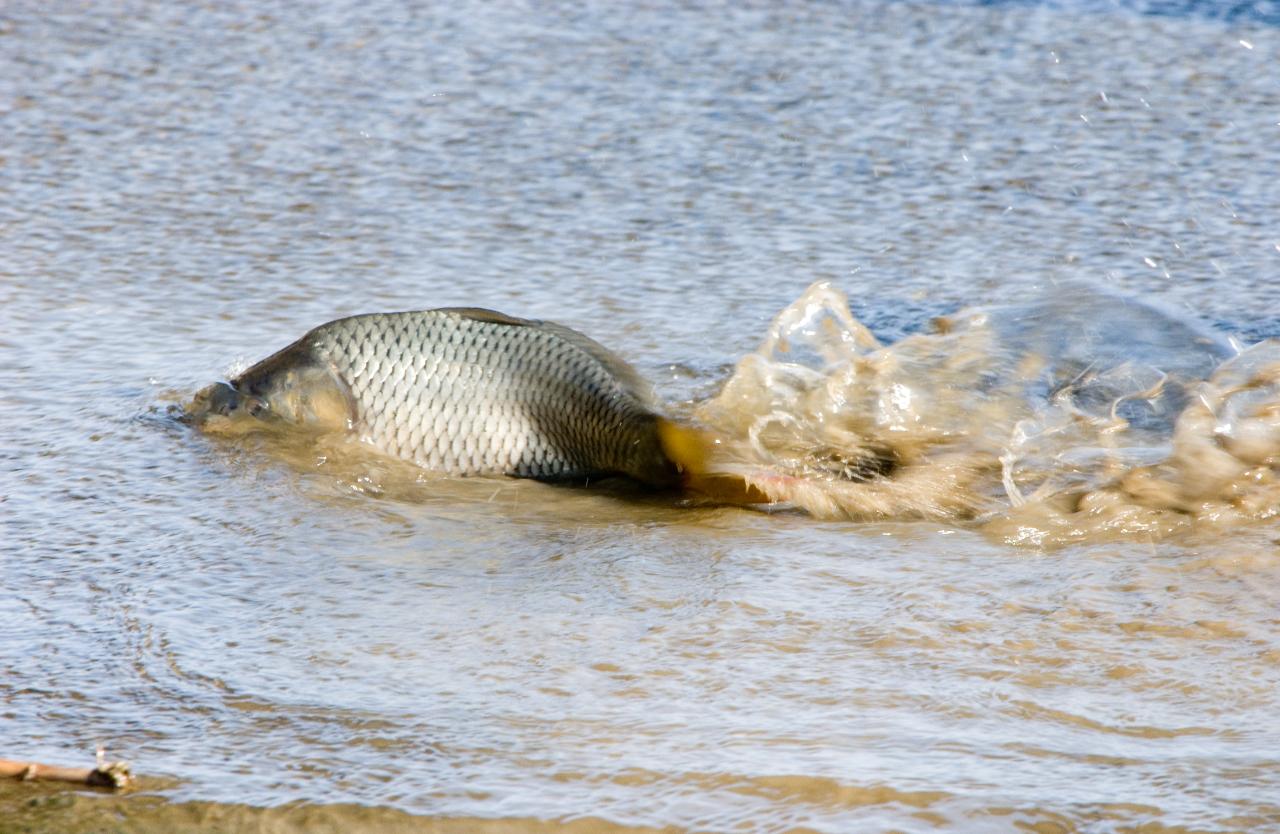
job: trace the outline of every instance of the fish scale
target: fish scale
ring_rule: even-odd
[[[664,453],[659,433],[662,421],[644,383],[629,366],[583,334],[555,324],[511,318],[485,309],[447,309],[364,315],[336,320],[315,328],[297,342],[245,371],[230,384],[237,397],[222,404],[224,414],[235,410],[241,400],[251,396],[264,416],[330,428],[336,419],[326,404],[345,403],[345,417],[336,421],[381,451],[432,469],[459,475],[501,474],[546,479],[582,479],[618,472],[654,484],[675,483],[678,471]]]

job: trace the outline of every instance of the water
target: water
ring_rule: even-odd
[[[475,304],[572,325],[631,359],[679,413],[697,412],[769,334],[771,320],[816,281],[830,281],[881,342],[928,338],[931,318],[1044,298],[1049,287],[1083,281],[1152,301],[1172,317],[1248,344],[1279,333],[1280,43],[1266,6],[1136,10],[1105,4],[851,4],[582,7],[373,3],[6,3],[0,15],[0,630],[0,756],[77,764],[101,741],[145,776],[139,794],[111,798],[0,784],[0,830],[535,830],[1280,831],[1280,638],[1275,617],[1280,560],[1275,521],[1018,539],[1018,529],[1057,530],[1040,515],[993,527],[990,516],[840,521],[499,480],[418,482],[396,464],[367,460],[357,474],[254,443],[218,443],[175,424],[168,410],[205,384],[341,314]],[[1013,468],[1014,486],[1031,496],[1041,474],[1033,455]]]

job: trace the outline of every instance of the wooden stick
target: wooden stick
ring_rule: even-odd
[[[93,768],[71,768],[16,760],[0,759],[0,777],[19,778],[25,781],[56,781],[110,788],[116,790],[128,787],[133,779],[126,762],[105,763],[105,751],[100,747],[97,752],[97,766]]]

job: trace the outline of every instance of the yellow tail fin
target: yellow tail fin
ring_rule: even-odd
[[[664,453],[674,463],[681,474],[684,487],[719,502],[738,504],[769,503],[769,497],[749,484],[742,475],[724,470],[717,471],[717,459],[720,455],[723,441],[712,432],[666,419],[658,419],[658,434]]]

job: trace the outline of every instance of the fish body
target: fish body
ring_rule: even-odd
[[[583,334],[554,323],[512,318],[493,311],[469,308],[444,309],[354,316],[325,323],[226,383],[215,384],[198,395],[191,410],[201,424],[218,418],[286,423],[321,430],[349,430],[380,451],[433,470],[456,475],[502,475],[568,482],[619,473],[658,487],[678,484],[680,471],[663,450],[664,424],[644,381],[626,363]]]

